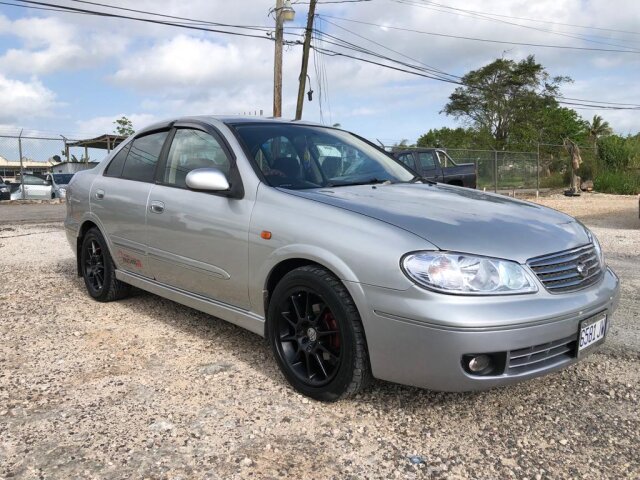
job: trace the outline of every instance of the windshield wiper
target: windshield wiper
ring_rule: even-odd
[[[326,185],[329,187],[347,186],[366,185],[378,184],[389,183],[390,185],[391,181],[389,180],[382,180],[374,177],[363,181],[343,182],[330,182]]]
[[[426,183],[432,185],[436,185],[437,183],[436,181],[417,175],[407,183],[416,183],[420,181],[421,182]]]

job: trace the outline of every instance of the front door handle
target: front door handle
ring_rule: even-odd
[[[95,194],[96,199],[100,200],[104,198],[105,194],[104,190],[99,189],[99,190],[96,191]]]
[[[160,214],[163,213],[165,207],[163,202],[159,201],[152,201],[149,208],[152,213]]]

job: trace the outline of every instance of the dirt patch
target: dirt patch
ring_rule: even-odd
[[[278,370],[263,339],[210,316],[142,292],[126,300],[108,304],[95,303],[85,294],[83,281],[75,276],[75,259],[60,225],[15,225],[4,231],[0,251],[0,378],[0,478],[158,478],[162,479],[273,478],[289,477],[310,478],[640,478],[640,417],[640,341],[635,333],[640,312],[640,257],[640,231],[632,197],[586,196],[578,198],[543,198],[540,202],[576,215],[595,231],[603,244],[607,259],[622,279],[623,295],[606,348],[567,370],[515,386],[472,394],[444,394],[379,382],[352,400],[327,405],[304,398],[290,388]]]

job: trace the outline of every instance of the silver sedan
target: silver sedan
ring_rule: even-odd
[[[134,286],[219,317],[268,338],[277,362],[287,380],[301,393],[328,402],[357,393],[374,378],[443,391],[477,390],[520,381],[566,367],[596,349],[605,340],[619,296],[619,280],[607,266],[595,235],[575,219],[553,210],[498,195],[434,183],[420,177],[363,138],[338,129],[303,123],[251,118],[191,117],[154,124],[131,137],[94,169],[77,173],[67,189],[66,231],[89,295],[100,302],[124,298]]]

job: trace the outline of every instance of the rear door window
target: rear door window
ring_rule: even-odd
[[[166,139],[168,135],[168,131],[163,131],[147,135],[134,139],[126,159],[122,173],[122,178],[146,182],[154,182],[156,166]]]
[[[436,168],[435,152],[418,152],[418,158],[422,168],[425,170],[432,170]]]
[[[126,158],[130,148],[130,144],[128,144],[117,153],[113,158],[105,170],[104,175],[111,177],[120,177],[125,163]]]

